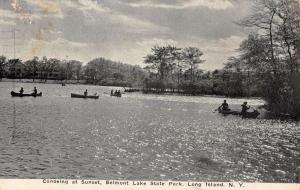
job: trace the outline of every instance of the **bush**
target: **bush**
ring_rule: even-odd
[[[293,118],[299,119],[300,117],[300,75],[298,74],[293,76],[289,77],[288,81],[285,81],[281,79],[278,79],[265,83],[269,85],[264,85],[263,88],[263,95],[268,104],[269,111],[273,112],[274,113],[278,116],[287,115]]]

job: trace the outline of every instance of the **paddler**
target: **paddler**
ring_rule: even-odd
[[[247,102],[245,102],[241,105],[242,107],[241,114],[243,115],[248,112],[246,111],[250,109],[250,106],[247,106]]]
[[[229,106],[226,100],[224,100],[224,101],[220,107],[218,108],[224,111],[230,111]]]
[[[22,86],[19,92],[21,94],[23,94],[24,90]]]
[[[33,94],[36,95],[37,95],[37,89],[38,88],[34,87]]]

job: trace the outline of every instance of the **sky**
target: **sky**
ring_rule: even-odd
[[[134,65],[144,66],[143,61],[145,56],[150,53],[152,47],[156,45],[174,45],[181,48],[188,47],[198,47],[204,54],[205,62],[198,67],[205,70],[221,69],[229,57],[236,54],[240,43],[246,38],[249,32],[235,23],[251,13],[251,1],[247,0],[0,0],[0,53],[10,58],[14,57],[14,46],[17,57],[23,60],[30,59],[34,56],[64,59],[74,59],[86,63],[94,58],[101,57]],[[13,39],[14,34],[15,30],[15,43]]]

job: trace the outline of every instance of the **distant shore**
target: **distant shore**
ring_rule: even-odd
[[[191,94],[182,92],[167,90],[163,92],[150,90],[139,88],[126,87],[107,85],[111,87],[122,88],[124,89],[126,93],[137,93],[163,95],[178,95],[182,96],[209,97],[223,98],[242,99],[263,99],[260,97],[230,97],[222,95],[212,94]],[[7,82],[26,83],[49,84],[68,84],[77,85],[75,84],[84,85],[92,85],[94,84],[90,84],[85,80],[62,80],[64,81],[58,80],[54,80],[50,79],[46,81],[42,79],[35,79],[33,82],[33,79],[16,79],[2,78],[2,80],[0,80],[0,82]],[[95,85],[98,86],[108,86],[106,85]],[[133,90],[133,91],[130,90],[134,89]]]
[[[16,79],[2,78],[0,81],[1,82],[10,82],[27,83],[36,83],[53,84],[86,84],[86,80],[54,80],[50,79],[45,81],[44,79],[35,79],[33,82],[33,79]]]
[[[150,90],[139,88],[126,87],[118,86],[108,85],[109,86],[118,88],[122,88],[124,89],[126,93],[137,93],[150,94],[169,95],[174,95],[189,96],[193,96],[197,97],[198,96],[207,97],[226,98],[231,98],[235,99],[236,98],[255,99],[261,99],[261,97],[228,97],[223,95],[211,94],[191,94],[182,92],[167,90],[163,92]],[[33,82],[33,79],[16,79],[2,78],[2,80],[0,80],[0,82],[9,82],[24,83],[28,83],[47,84],[70,84],[77,85],[75,84],[84,85],[94,85],[86,82],[88,81],[84,80],[54,80],[50,79],[46,81],[43,79],[35,79]],[[107,85],[96,85],[99,86],[107,86]],[[130,90],[134,89],[133,90],[133,91]]]

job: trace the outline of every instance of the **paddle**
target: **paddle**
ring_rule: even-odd
[[[218,108],[214,110],[211,112],[215,113],[220,109]]]

